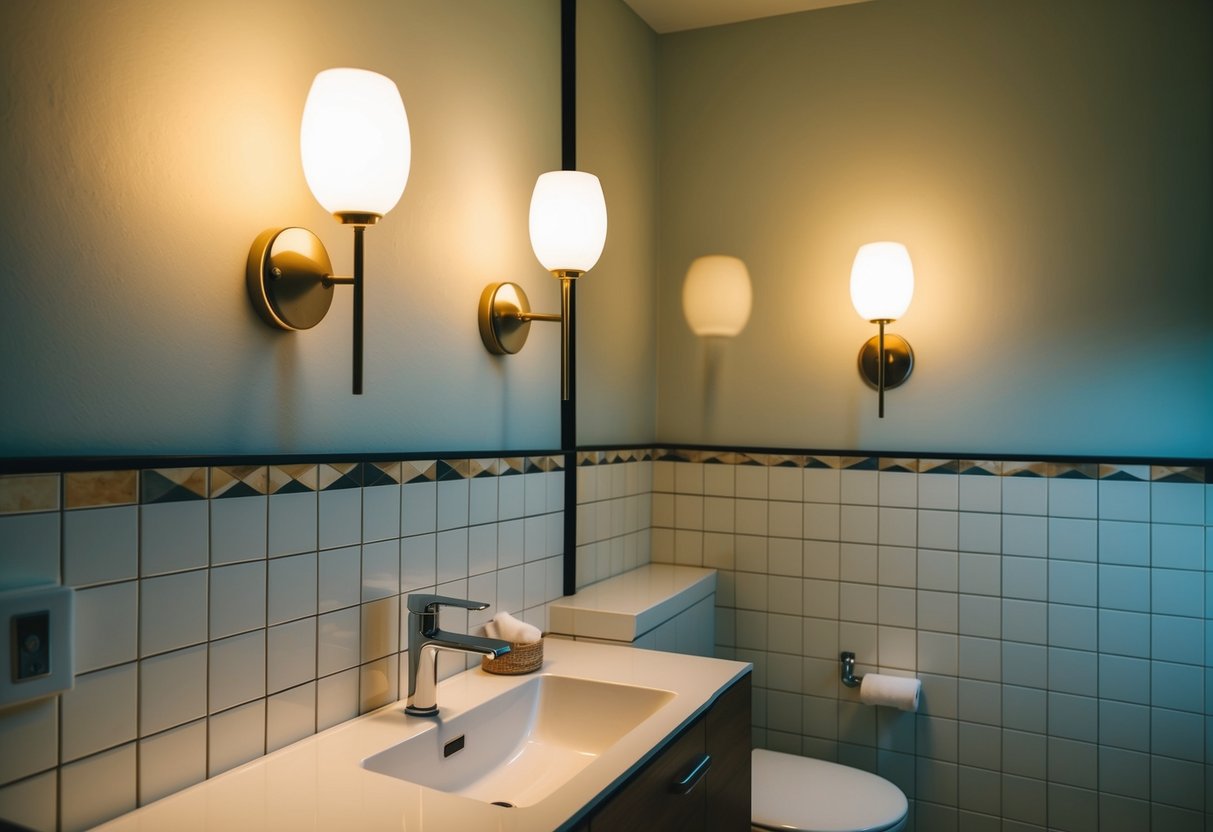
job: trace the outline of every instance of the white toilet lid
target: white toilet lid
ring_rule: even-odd
[[[777,830],[800,830],[804,832],[878,832],[894,825],[905,817],[909,806],[905,795],[896,785],[871,773],[822,760],[760,749],[752,751],[752,820],[754,824]]]

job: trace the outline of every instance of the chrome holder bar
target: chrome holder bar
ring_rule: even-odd
[[[841,672],[841,680],[844,685],[851,688],[859,687],[863,677],[854,675],[855,659],[855,652],[843,651],[840,656],[842,665]]]

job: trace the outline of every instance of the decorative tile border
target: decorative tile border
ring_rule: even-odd
[[[140,478],[140,504],[154,504],[172,502],[203,500],[208,497],[208,467],[189,467],[187,468],[163,468],[142,470]]]
[[[139,495],[138,483],[139,479],[139,472],[135,470],[121,470],[117,471],[88,471],[67,473],[64,477],[64,509],[74,509],[137,504]]]
[[[252,466],[211,467],[210,472],[210,498],[226,498],[250,496],[259,496],[267,494],[269,489],[269,469],[266,465]]]
[[[269,494],[276,494],[299,493],[318,490],[318,466],[314,464],[296,464],[294,465],[278,465],[269,467]]]
[[[0,476],[0,515],[38,512],[58,510],[60,506],[60,494],[61,482],[59,474],[33,474]]]

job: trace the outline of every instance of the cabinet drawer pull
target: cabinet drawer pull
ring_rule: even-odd
[[[688,772],[681,778],[672,783],[672,791],[676,794],[685,794],[690,792],[710,769],[711,757],[706,753],[701,755]]]

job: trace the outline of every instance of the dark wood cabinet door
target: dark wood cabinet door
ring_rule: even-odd
[[[707,751],[713,761],[707,776],[707,804],[706,829],[712,832],[743,832],[750,829],[751,807],[751,678],[748,674],[722,694],[713,707],[706,715]]]
[[[700,781],[686,793],[677,794],[673,785],[683,778],[702,758],[706,749],[706,722],[700,719],[649,763],[612,798],[593,815],[590,824],[591,832],[634,832],[638,830],[660,830],[674,832],[705,829],[706,782]]]

